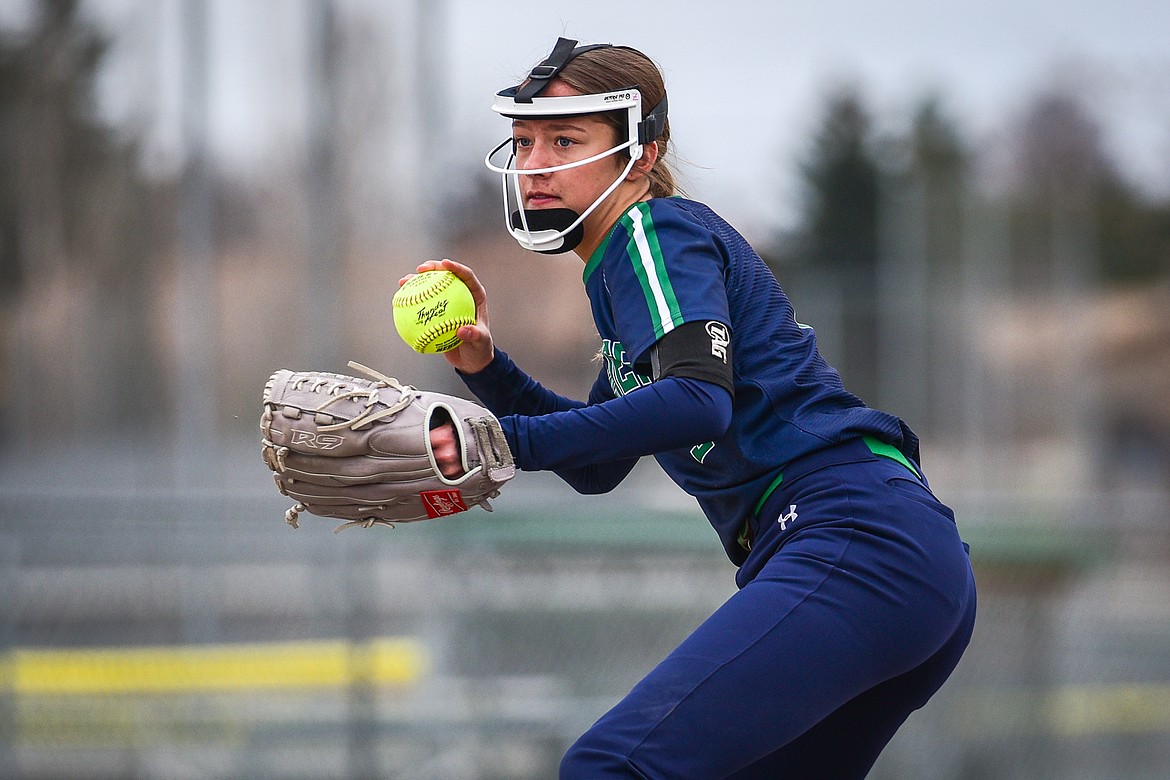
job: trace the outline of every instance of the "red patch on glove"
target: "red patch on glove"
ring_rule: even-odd
[[[467,511],[468,508],[463,499],[460,491],[456,489],[446,489],[448,490],[425,491],[419,494],[423,502],[428,517],[432,519],[457,513]]]

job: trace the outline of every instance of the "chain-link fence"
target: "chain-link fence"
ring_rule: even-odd
[[[700,514],[647,467],[610,497],[577,498],[554,480],[530,474],[512,484],[491,515],[480,511],[438,522],[331,535],[329,521],[314,519],[295,532],[281,523],[284,505],[249,446],[224,452],[222,487],[201,494],[110,484],[110,473],[150,472],[151,456],[116,450],[6,461],[0,493],[0,637],[1,775],[16,778],[533,778],[551,778],[567,745],[733,591],[733,571]],[[1084,515],[1048,522],[1063,503],[981,498],[957,502],[980,579],[981,610],[973,644],[952,680],[897,736],[871,775],[877,779],[1164,778],[1170,758],[1170,580],[1163,567],[1165,499],[1149,496],[1081,503]],[[1104,534],[1092,520],[1108,510],[1112,532]],[[98,464],[80,474],[69,462]]]

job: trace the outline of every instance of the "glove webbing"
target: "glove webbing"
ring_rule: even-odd
[[[402,385],[394,379],[354,361],[349,361],[348,366],[363,373],[375,380],[375,384],[368,388],[358,388],[342,393],[331,393],[332,397],[314,411],[321,413],[338,400],[349,400],[366,397],[366,411],[351,420],[319,427],[320,431],[327,432],[348,427],[355,430],[387,417],[392,417],[414,400],[415,388]],[[383,409],[376,411],[373,407],[381,401],[378,391],[383,388],[394,388],[400,392],[400,398]]]

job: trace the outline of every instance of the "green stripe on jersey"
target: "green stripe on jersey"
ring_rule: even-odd
[[[647,202],[640,202],[630,209],[623,218],[629,237],[626,249],[635,274],[643,288],[656,340],[683,323],[681,311],[663,261],[663,257]]]

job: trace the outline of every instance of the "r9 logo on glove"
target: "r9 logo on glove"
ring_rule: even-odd
[[[344,440],[340,435],[324,433],[316,433],[308,431],[294,430],[291,436],[290,447],[298,445],[315,449],[326,450],[334,449],[342,444]]]

